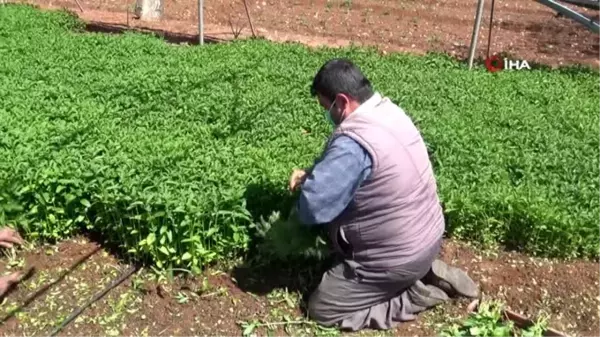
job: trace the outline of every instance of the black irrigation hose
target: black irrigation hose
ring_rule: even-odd
[[[74,311],[73,311],[71,315],[64,320],[49,336],[55,336],[59,332],[67,325],[82,313],[85,309],[105,295],[107,293],[133,274],[140,269],[140,265],[136,264],[130,267],[129,269],[124,272],[116,279],[111,283],[105,287],[102,291],[98,292],[95,296],[82,306]]]

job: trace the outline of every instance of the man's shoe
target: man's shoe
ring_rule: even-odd
[[[419,280],[414,284],[407,290],[408,296],[412,304],[423,309],[427,309],[436,306],[445,302],[450,298],[443,290],[432,285],[427,285]]]
[[[415,315],[428,309],[443,303],[449,299],[448,295],[442,290],[432,285],[427,285],[419,280],[409,288],[402,294],[403,306],[400,316],[401,321],[415,320]]]
[[[466,273],[458,268],[449,266],[437,258],[433,263],[429,273],[424,277],[424,282],[439,288],[445,292],[450,296],[454,296],[459,295],[472,298],[478,298],[479,292],[477,285]]]

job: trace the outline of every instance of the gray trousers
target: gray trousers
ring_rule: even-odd
[[[440,250],[441,240],[440,244],[428,249],[416,260],[403,266],[384,271],[367,271],[355,262],[350,260],[339,260],[323,276],[320,284],[316,290],[311,294],[308,305],[309,316],[318,323],[325,326],[337,326],[344,330],[356,331],[367,328],[376,329],[389,329],[395,327],[399,322],[415,320],[415,314],[425,309],[411,303],[408,289],[426,275]]]

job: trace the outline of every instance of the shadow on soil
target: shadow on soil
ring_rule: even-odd
[[[88,32],[119,34],[127,32],[134,32],[148,34],[160,37],[167,42],[175,44],[180,44],[199,45],[199,34],[188,34],[165,31],[166,30],[155,29],[144,27],[135,27],[118,24],[112,24],[93,21],[85,24],[85,30]],[[204,43],[216,43],[223,42],[224,40],[212,37],[204,36]]]
[[[332,261],[310,260],[306,259],[290,261],[276,261],[263,255],[260,250],[260,243],[256,244],[242,265],[234,268],[231,272],[231,276],[235,279],[240,290],[258,295],[265,295],[277,289],[284,289],[291,293],[297,292],[302,295],[301,310],[306,312],[306,304],[309,296],[319,284],[323,274],[331,265]],[[261,217],[266,218],[274,211],[278,211],[286,217],[296,198],[292,195],[282,186],[268,182],[261,184],[250,185],[247,189],[245,197],[247,206],[255,221],[259,221]]]
[[[300,308],[305,315],[309,296],[317,287],[321,279],[323,274],[328,268],[331,263],[320,261],[311,261],[305,260],[292,262],[286,264],[273,262],[260,264],[255,262],[248,262],[241,266],[237,267],[232,270],[231,275],[237,282],[238,287],[243,291],[252,293],[261,296],[267,295],[274,290],[283,289],[291,293],[301,293],[301,299]]]

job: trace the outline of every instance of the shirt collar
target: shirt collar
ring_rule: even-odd
[[[377,105],[380,103],[383,98],[381,94],[379,92],[375,92],[372,96],[371,98],[361,104],[351,115],[354,114],[358,114],[370,111],[371,110]]]

